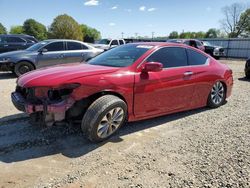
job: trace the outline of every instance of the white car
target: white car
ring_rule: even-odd
[[[107,50],[115,47],[121,45],[125,44],[127,43],[123,40],[125,39],[101,39],[101,40],[97,42],[97,43],[93,45],[94,47],[99,48],[105,50]]]

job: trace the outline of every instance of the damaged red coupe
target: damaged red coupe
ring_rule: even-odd
[[[12,93],[12,101],[16,108],[27,113],[31,116],[32,121],[47,125],[52,125],[56,122],[68,121],[68,122],[77,120],[81,122],[82,129],[89,139],[93,141],[101,141],[106,139],[116,132],[126,121],[133,121],[140,120],[177,112],[208,106],[213,108],[221,106],[231,94],[232,87],[233,83],[232,72],[226,65],[220,63],[210,56],[199,50],[182,44],[166,43],[139,43],[124,45],[110,50],[101,54],[84,64],[76,64],[60,66],[33,71],[22,76],[17,81],[16,91]]]

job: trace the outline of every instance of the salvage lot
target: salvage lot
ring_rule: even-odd
[[[26,116],[15,109],[10,101],[10,93],[14,90],[15,80],[11,74],[0,73],[0,92],[1,96],[0,115],[0,186],[5,187],[78,187],[82,185],[86,187],[214,187],[249,187],[250,177],[250,109],[250,82],[244,78],[244,61],[236,61],[222,60],[222,62],[228,64],[234,73],[234,84],[233,93],[226,104],[219,108],[215,109],[202,108],[197,110],[179,113],[149,120],[126,124],[119,133],[106,142],[98,144],[94,144],[85,139],[80,131],[79,126],[66,126],[62,125],[49,128],[36,127],[29,124]]]

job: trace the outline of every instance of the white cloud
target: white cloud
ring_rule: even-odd
[[[108,24],[110,25],[108,26],[115,26],[116,24],[112,22]]]
[[[89,0],[85,2],[84,5],[87,6],[98,6],[99,5],[99,1],[97,0]]]
[[[148,11],[151,12],[156,10],[156,8],[149,8]]]
[[[118,8],[118,6],[115,6],[111,7],[111,10],[114,10]]]
[[[138,9],[141,11],[145,11],[146,9],[146,7],[144,6],[142,6]]]

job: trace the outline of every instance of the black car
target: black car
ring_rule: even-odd
[[[250,79],[250,58],[246,61],[245,68],[245,72],[246,78]]]
[[[3,34],[5,35],[0,35],[0,53],[8,52],[10,51],[23,50],[29,47],[38,42],[38,40],[32,36],[20,34],[19,35],[7,34]]]
[[[213,45],[207,41],[202,41],[203,44],[205,48],[205,52],[215,58],[218,59],[221,57],[225,56],[224,48],[222,47]]]

